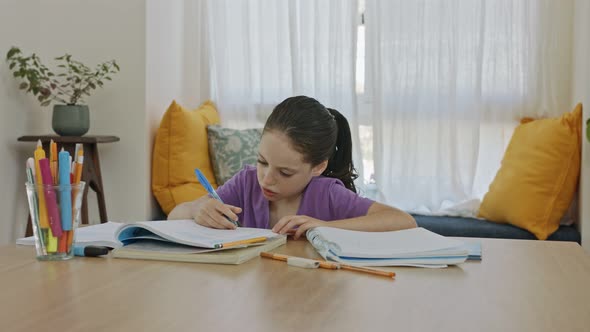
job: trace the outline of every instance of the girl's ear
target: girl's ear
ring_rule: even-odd
[[[328,160],[325,160],[316,166],[312,168],[312,175],[314,176],[318,176],[322,174],[325,170],[326,169],[328,164]]]

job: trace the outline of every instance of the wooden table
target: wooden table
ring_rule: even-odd
[[[299,331],[590,331],[590,256],[576,243],[515,240],[482,239],[483,261],[466,263],[445,269],[394,268],[398,279],[392,281],[382,277],[347,271],[317,270],[292,267],[282,262],[258,258],[238,266],[146,261],[105,258],[78,258],[65,262],[36,262],[32,247],[0,246],[0,284],[2,288],[0,322],[2,331]],[[306,240],[290,241],[275,252],[308,257],[318,257]]]
[[[20,136],[17,141],[26,142],[36,142],[40,139],[47,156],[49,158],[49,143],[52,140],[58,144],[58,149],[63,148],[70,153],[73,159],[75,158],[75,145],[79,143],[83,144],[84,160],[84,164],[82,174],[82,179],[86,184],[84,189],[81,212],[82,224],[88,224],[88,212],[87,195],[90,187],[96,194],[101,224],[108,221],[105,197],[105,193],[103,185],[97,144],[102,143],[110,143],[119,141],[119,137],[113,136],[96,136],[90,135],[78,137],[70,136],[46,135],[40,136]],[[30,216],[25,236],[32,236],[32,230]],[[33,156],[33,149],[30,154]]]

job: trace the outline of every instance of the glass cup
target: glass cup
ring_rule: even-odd
[[[35,242],[37,260],[45,261],[66,260],[72,258],[74,254],[73,247],[75,232],[79,225],[80,221],[80,211],[85,183],[81,181],[79,184],[65,185],[46,185],[26,183],[26,189]]]

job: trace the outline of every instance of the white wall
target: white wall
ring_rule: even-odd
[[[0,142],[0,181],[3,192],[0,201],[0,210],[2,214],[0,225],[0,243],[6,243],[20,233],[20,229],[25,226],[27,213],[24,186],[25,179],[22,164],[26,161],[25,151],[28,152],[24,144],[15,142],[17,138],[27,132],[36,132],[43,131],[47,128],[42,124],[48,120],[47,113],[39,111],[35,101],[20,93],[4,61],[6,53],[11,45],[19,45],[24,48],[38,47],[40,38],[39,31],[40,6],[38,1],[31,1],[23,2],[16,0],[0,2]],[[27,22],[23,18],[28,18]]]
[[[146,60],[147,65],[146,74],[146,101],[148,116],[149,145],[151,153],[156,132],[163,114],[173,99],[177,98],[180,93],[182,84],[182,50],[183,28],[182,20],[183,12],[183,5],[181,1],[166,2],[157,0],[148,0],[146,15],[147,19],[146,32],[147,37],[146,44],[147,55]],[[151,198],[153,208],[152,215],[164,217],[163,213],[160,209],[154,198]]]
[[[146,103],[148,120],[149,144],[151,153],[156,132],[163,114],[173,99],[188,109],[195,109],[204,101],[210,98],[208,55],[204,46],[207,37],[206,24],[202,24],[205,17],[205,5],[203,1],[175,1],[147,0],[146,48],[147,52],[146,87],[147,94]],[[163,214],[155,200],[151,197],[152,215],[156,218],[164,218]]]
[[[585,135],[586,129],[585,121],[590,117],[590,21],[587,20],[590,15],[590,1],[584,0],[576,0],[575,5],[573,63],[572,105],[578,102],[582,102],[584,106],[584,115],[582,157],[581,179],[580,182],[580,211],[581,221],[580,228],[582,235],[582,245],[586,251],[590,253],[590,145]]]
[[[121,142],[99,145],[109,220],[145,220],[150,218],[153,209],[149,185],[151,148],[146,111],[146,3],[141,0],[118,1],[114,0],[92,1],[69,0],[37,1],[3,0],[0,4],[0,141],[0,182],[4,191],[0,204],[0,244],[11,243],[15,238],[23,235],[27,217],[26,196],[24,190],[24,165],[26,158],[32,154],[34,143],[16,143],[17,136],[51,133],[51,108],[42,109],[31,97],[17,90],[17,82],[11,76],[4,61],[6,51],[13,45],[19,46],[26,53],[37,52],[48,65],[51,59],[67,52],[83,62],[92,65],[105,60],[116,59],[122,71],[87,100],[91,111],[91,128],[89,134],[120,136]],[[98,222],[96,199],[91,193],[89,204],[92,222]]]

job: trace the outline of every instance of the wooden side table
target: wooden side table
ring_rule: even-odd
[[[82,214],[82,224],[88,224],[88,213],[87,194],[90,187],[96,193],[97,197],[100,218],[101,224],[108,221],[105,199],[104,189],[102,179],[97,144],[102,143],[110,143],[120,141],[119,137],[113,136],[93,136],[91,135],[78,137],[70,136],[44,135],[40,136],[22,136],[17,139],[21,142],[36,142],[40,139],[48,157],[50,141],[52,140],[58,144],[59,151],[62,147],[73,156],[75,152],[75,145],[79,143],[83,144],[84,160],[84,164],[82,174],[82,179],[86,184],[83,195],[81,214]],[[30,236],[33,234],[30,216],[27,226],[26,236]]]

